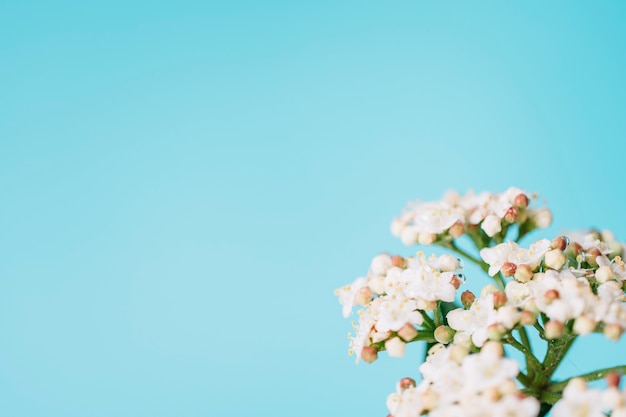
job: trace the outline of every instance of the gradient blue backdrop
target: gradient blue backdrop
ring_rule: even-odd
[[[343,320],[332,290],[366,272],[370,258],[381,251],[412,253],[388,233],[389,223],[409,199],[437,199],[446,189],[502,191],[511,184],[541,193],[556,215],[549,237],[564,228],[597,227],[614,229],[618,238],[626,239],[624,184],[626,81],[626,5],[617,1],[590,2],[262,1],[0,1],[0,410],[1,416],[84,417],[273,416],[386,416],[385,399],[399,377],[416,374],[421,350],[415,347],[403,361],[384,357],[374,365],[356,365],[346,352],[349,321]],[[570,374],[621,361],[623,347],[594,338],[579,344],[561,374]]]

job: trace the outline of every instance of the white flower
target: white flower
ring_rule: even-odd
[[[488,273],[492,277],[500,271],[504,263],[508,261],[509,254],[518,248],[517,244],[513,242],[508,242],[499,244],[491,248],[484,248],[480,250],[480,256],[486,263],[490,265]]]
[[[444,202],[438,202],[434,203],[427,203],[423,204],[416,209],[414,221],[417,229],[421,232],[425,232],[437,234],[441,233],[445,231],[458,221],[462,221],[464,218],[462,211],[460,209],[452,207]]]
[[[343,307],[342,309],[343,317],[346,318],[350,315],[352,310],[357,292],[362,288],[367,287],[367,280],[364,276],[356,279],[353,283],[345,286],[341,288],[335,290],[335,295],[338,295],[339,301]]]
[[[481,229],[490,237],[492,237],[498,233],[502,230],[501,223],[501,218],[493,214],[489,214],[491,215],[486,216],[481,225]]]
[[[448,325],[459,332],[469,334],[474,345],[481,347],[487,339],[488,335],[487,329],[489,325],[494,324],[497,320],[497,314],[493,302],[493,293],[486,296],[477,298],[468,310],[460,309],[451,310],[447,315]]]
[[[517,265],[525,264],[529,265],[532,270],[535,270],[539,265],[544,256],[551,248],[551,242],[546,239],[542,239],[532,244],[528,249],[518,247],[510,252],[508,257],[508,261]]]

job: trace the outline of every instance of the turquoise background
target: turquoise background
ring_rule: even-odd
[[[412,254],[389,234],[389,223],[410,199],[438,199],[446,189],[502,191],[512,185],[540,193],[555,214],[554,226],[543,236],[551,237],[564,228],[608,227],[626,241],[624,173],[626,86],[626,2],[595,2],[257,1],[0,1],[0,407],[4,416],[273,416],[386,416],[385,399],[401,376],[416,376],[422,348],[413,345],[402,361],[384,356],[372,365],[358,364],[347,355],[349,320],[344,320],[332,291],[366,272],[371,258],[381,251]],[[563,376],[621,362],[624,346],[594,338],[580,342],[562,369]]]

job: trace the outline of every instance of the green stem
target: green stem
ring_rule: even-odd
[[[437,326],[436,326],[434,321],[433,320],[428,314],[426,311],[422,310],[418,310],[424,319],[425,325],[426,323],[426,328],[430,330],[434,330]]]
[[[520,335],[521,343],[524,347],[526,349],[532,353],[532,346],[530,342],[528,334],[524,325],[517,328]],[[529,373],[529,378],[534,378],[535,369],[531,365],[531,361],[527,355],[525,355],[527,372]]]
[[[582,378],[588,382],[598,380],[606,377],[609,373],[613,372],[617,372],[621,374],[626,374],[626,365],[616,366],[602,369],[569,378],[565,380],[551,384],[548,390],[552,392],[558,392],[562,391],[572,378]]]
[[[503,339],[507,343],[519,351],[524,354],[527,362],[527,368],[529,373],[535,373],[535,370],[539,370],[542,368],[542,364],[534,355],[531,350],[518,341],[511,335]]]

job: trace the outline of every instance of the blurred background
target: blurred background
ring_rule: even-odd
[[[410,199],[438,200],[448,189],[500,192],[513,185],[538,193],[555,215],[552,228],[531,236],[551,238],[562,230],[592,227],[613,229],[618,239],[626,240],[624,173],[626,86],[626,4],[617,1],[573,2],[280,1],[0,1],[0,400],[3,415],[52,417],[287,416],[386,416],[385,398],[400,377],[417,376],[422,347],[410,346],[405,359],[382,357],[370,366],[347,355],[350,320],[344,320],[333,290],[366,273],[372,257],[381,252],[414,254],[389,234],[389,224]],[[568,375],[623,362],[623,345],[590,338],[579,341],[560,373]]]

